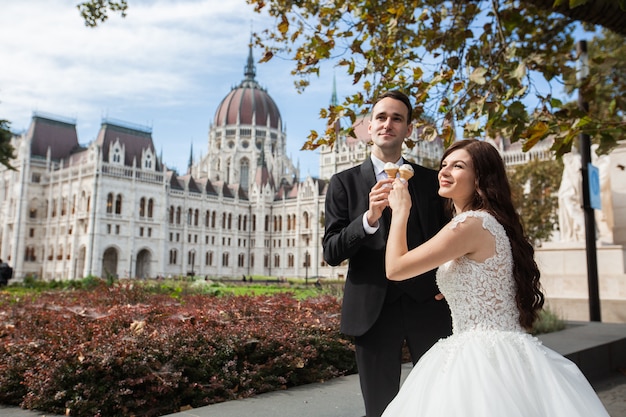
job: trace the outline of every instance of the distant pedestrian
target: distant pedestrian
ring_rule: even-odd
[[[12,278],[13,274],[13,269],[5,262],[1,259],[0,260],[0,286],[4,286],[8,284],[8,281]]]

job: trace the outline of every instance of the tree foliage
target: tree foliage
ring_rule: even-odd
[[[509,176],[513,199],[523,221],[526,233],[533,243],[550,240],[553,232],[558,228],[558,190],[560,185],[563,169],[563,164],[561,160],[540,161],[535,160],[522,165],[517,165],[509,169]]]
[[[108,18],[109,12],[120,12],[121,17],[125,17],[128,6],[126,0],[89,0],[78,4],[77,7],[84,20],[86,26],[91,27],[95,27],[100,23],[104,23]]]
[[[594,37],[588,44],[589,66],[589,75],[580,87],[580,96],[589,107],[589,132],[600,145],[599,153],[604,153],[617,143],[616,141],[626,139],[626,130],[623,123],[625,119],[624,109],[626,109],[626,43],[624,37],[604,29],[601,36]],[[567,93],[573,93],[576,85],[575,78],[571,73],[565,84]]]
[[[0,164],[4,165],[5,167],[11,169],[15,168],[9,163],[14,157],[14,149],[11,143],[12,134],[9,129],[10,125],[8,121],[4,120],[0,120]]]
[[[416,120],[425,126],[429,116],[434,122],[433,128],[449,145],[458,135],[455,128],[462,128],[464,137],[504,136],[515,142],[521,140],[525,151],[549,136],[554,138],[553,149],[557,156],[570,150],[573,141],[582,131],[598,138],[608,146],[622,136],[625,125],[623,101],[615,100],[613,114],[623,116],[608,118],[598,112],[587,113],[556,98],[564,80],[575,80],[577,58],[573,33],[577,26],[571,18],[536,5],[531,1],[493,0],[489,1],[379,0],[337,0],[325,2],[314,0],[247,0],[259,13],[266,12],[275,18],[275,26],[256,34],[257,43],[265,48],[264,62],[275,56],[285,56],[293,60],[296,87],[302,91],[308,86],[311,76],[319,75],[323,63],[331,62],[346,70],[360,91],[346,97],[342,103],[320,110],[320,116],[328,119],[328,126],[334,126],[335,121],[347,118],[352,123],[367,112],[373,100],[382,90],[401,89],[414,98]],[[310,149],[335,142],[335,131],[330,127],[322,136],[312,130],[303,148]],[[626,78],[622,77],[606,87],[606,94],[613,97],[623,89]],[[569,2],[572,7],[586,2]],[[554,4],[563,7],[562,0]],[[590,86],[589,78],[583,86]]]

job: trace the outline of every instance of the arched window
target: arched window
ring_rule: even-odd
[[[198,226],[199,216],[199,210],[197,209],[195,209],[194,214],[194,226]]]
[[[122,195],[120,194],[118,194],[116,198],[115,205],[115,214],[121,214],[122,210]]]
[[[274,267],[280,267],[280,256],[277,254],[275,254],[274,257]]]
[[[240,184],[243,189],[247,189],[249,185],[249,161],[245,158],[241,160],[240,165],[240,171],[241,175],[240,180]]]
[[[140,217],[144,217],[145,215],[145,209],[146,201],[144,197],[143,196],[140,200],[139,207],[139,215]]]
[[[309,229],[310,227],[310,221],[308,212],[304,212],[303,215],[304,223],[304,227],[305,229]]]
[[[181,218],[182,210],[180,206],[178,206],[176,210],[176,224],[181,224]]]
[[[242,253],[241,252],[238,256],[238,267],[244,267],[245,265],[245,255]]]
[[[204,226],[208,228],[210,224],[210,212],[208,209],[205,213],[205,217]]]
[[[222,256],[222,266],[227,267],[229,263],[229,254],[227,253],[223,253]]]
[[[106,213],[111,214],[113,213],[113,194],[111,193],[110,192],[107,196],[107,202],[106,209]]]
[[[169,213],[169,223],[172,224],[174,223],[174,220],[175,210],[174,206],[170,206]]]
[[[153,216],[153,211],[154,201],[153,199],[149,199],[148,202],[148,218],[152,218]]]
[[[169,252],[169,264],[175,265],[177,262],[177,250],[175,249],[171,249]]]

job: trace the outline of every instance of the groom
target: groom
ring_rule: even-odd
[[[439,338],[448,336],[451,332],[450,312],[436,285],[434,270],[404,282],[391,282],[386,279],[384,256],[391,214],[387,199],[393,179],[387,177],[383,169],[385,162],[400,164],[408,163],[401,155],[403,142],[412,132],[412,107],[409,99],[403,92],[391,91],[380,96],[374,105],[368,128],[372,143],[371,156],[360,165],[333,175],[326,195],[325,212],[324,260],[334,267],[349,258],[349,264],[342,307],[341,332],[354,337],[358,370],[367,417],[379,417],[399,390],[402,360],[401,355],[403,345],[406,341],[414,364]],[[413,203],[408,224],[408,244],[411,249],[431,238],[446,222],[438,189],[437,172],[412,163],[416,175],[408,181]]]

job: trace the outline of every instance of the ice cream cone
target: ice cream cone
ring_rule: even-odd
[[[403,164],[399,169],[400,177],[405,180],[407,181],[414,176],[414,171],[411,165],[407,164]]]
[[[389,178],[396,178],[399,168],[397,164],[391,162],[387,162],[384,166],[384,170],[387,174]]]

